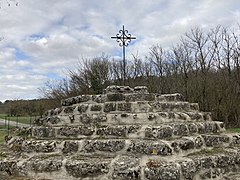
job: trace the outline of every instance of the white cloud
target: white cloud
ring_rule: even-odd
[[[132,0],[117,0],[113,1],[105,0],[80,0],[73,0],[69,1],[61,0],[45,0],[39,1],[25,0],[19,2],[19,6],[9,6],[3,5],[0,11],[0,37],[5,37],[0,43],[0,100],[19,98],[33,98],[39,96],[37,89],[49,78],[49,74],[54,74],[57,76],[64,76],[64,71],[75,66],[82,57],[93,57],[101,54],[104,52],[115,57],[119,56],[121,49],[115,41],[109,37],[115,35],[124,23],[131,34],[137,37],[136,43],[130,45],[127,49],[127,56],[138,53],[140,56],[146,54],[151,46],[158,43],[164,47],[169,47],[178,42],[180,36],[193,27],[199,26],[207,28],[215,27],[220,24],[227,26],[235,25],[239,22],[240,6],[238,0],[220,0],[216,1],[210,0],[195,1],[189,0],[140,0],[136,1]]]

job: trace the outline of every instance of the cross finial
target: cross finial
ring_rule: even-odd
[[[124,24],[122,30],[119,30],[119,31],[116,35],[115,37],[111,37],[111,38],[116,39],[117,43],[118,41],[119,46],[123,48],[123,69],[124,67],[123,72],[124,70],[123,74],[124,72],[123,77],[123,83],[125,86],[126,71],[126,67],[125,52],[125,47],[128,46],[132,39],[136,39],[136,37],[132,37],[132,36],[129,32],[128,34],[128,30],[125,30]]]

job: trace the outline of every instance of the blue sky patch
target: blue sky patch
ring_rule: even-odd
[[[53,79],[59,80],[63,78],[62,77],[54,73],[48,73],[47,76],[48,78]]]
[[[14,49],[16,50],[15,53],[16,60],[25,60],[29,58],[29,56],[19,49],[17,48]]]

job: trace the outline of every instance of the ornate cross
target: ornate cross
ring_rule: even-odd
[[[128,33],[128,30],[125,30],[124,25],[123,26],[122,30],[119,30],[119,34],[118,32],[115,37],[110,37],[117,40],[116,41],[120,44],[118,45],[123,48],[123,83],[125,86],[126,72],[126,67],[125,52],[125,47],[128,46],[132,39],[136,39],[136,37],[132,37],[131,34]]]

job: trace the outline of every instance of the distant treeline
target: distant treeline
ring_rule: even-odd
[[[56,103],[56,100],[48,99],[35,99],[33,100],[6,100],[4,103],[0,102],[0,114],[5,114],[8,116],[42,116],[46,110],[51,109],[59,105],[60,104]]]
[[[150,92],[165,93],[173,93],[177,92],[182,93],[187,101],[194,102],[198,102],[202,111],[208,111],[213,113],[213,118],[224,122],[229,126],[240,126],[240,33],[239,35],[240,28],[235,29],[219,26],[206,32],[199,28],[192,29],[180,38],[180,42],[171,48],[166,50],[159,45],[155,45],[149,50],[149,54],[144,57],[140,57],[137,55],[132,55],[132,58],[127,60],[126,73],[126,85],[132,86],[141,85],[146,85]],[[59,103],[61,99],[81,94],[101,94],[103,89],[112,84],[123,85],[123,64],[121,60],[111,59],[107,56],[103,56],[90,59],[83,59],[75,70],[69,70],[67,78],[57,81],[49,81],[40,89],[46,98],[56,99]]]

